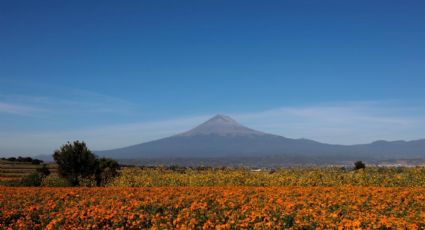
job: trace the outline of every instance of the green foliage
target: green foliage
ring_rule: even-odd
[[[354,168],[355,170],[364,169],[366,168],[366,166],[362,161],[358,161],[354,163]]]
[[[42,179],[41,186],[50,187],[68,187],[73,185],[66,179],[62,177],[55,173],[53,173],[47,176]]]
[[[120,168],[119,163],[114,160],[106,158],[102,158],[98,160],[98,167],[96,172],[96,176],[95,180],[97,185],[101,186],[105,185],[109,183],[113,180],[114,177],[118,176],[118,171]]]
[[[43,176],[42,174],[35,172],[21,178],[20,183],[19,181],[19,186],[40,186],[42,182]]]
[[[59,167],[58,170],[60,175],[68,180],[73,185],[92,186],[99,185],[97,186],[103,185],[111,181],[114,177],[118,175],[119,164],[114,160],[106,158],[97,159],[99,158],[89,150],[84,142],[75,141],[72,143],[69,142],[61,147],[60,149],[55,151],[53,157]]]
[[[68,142],[67,144],[63,145],[60,149],[55,151],[53,155],[54,159],[58,165],[58,170],[60,175],[69,180],[71,184],[75,185],[79,185],[78,177],[87,177],[95,174],[98,162],[96,156],[89,150],[84,142],[75,141],[72,143]]]

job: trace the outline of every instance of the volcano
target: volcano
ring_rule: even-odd
[[[320,161],[324,162],[337,160],[346,161],[358,159],[390,159],[425,158],[425,140],[420,140],[408,142],[404,141],[389,142],[385,141],[380,141],[362,145],[335,145],[322,143],[306,139],[292,139],[277,135],[266,133],[249,128],[239,123],[230,117],[223,115],[217,115],[189,131],[165,138],[153,141],[117,149],[95,152],[99,155],[119,159],[163,159],[180,158],[185,159],[194,158],[201,159],[199,158],[209,159],[213,158],[232,159],[254,158],[259,159],[266,157],[282,157],[286,159],[297,159],[300,161],[309,161],[313,162]]]

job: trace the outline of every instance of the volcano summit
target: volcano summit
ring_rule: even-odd
[[[187,132],[180,134],[180,136],[191,136],[208,135],[231,136],[261,136],[266,134],[249,128],[248,128],[240,124],[236,121],[231,118],[231,117],[223,115],[216,115],[207,121]]]

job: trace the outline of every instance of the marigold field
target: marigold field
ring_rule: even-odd
[[[236,186],[226,187],[215,186],[211,187],[194,187],[146,187],[140,188],[118,187],[88,188],[34,188],[0,187],[0,229],[146,229],[344,229],[389,229],[425,229],[425,188],[391,187],[354,187],[350,186],[330,187],[243,187]]]

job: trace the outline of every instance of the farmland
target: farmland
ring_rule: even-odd
[[[0,229],[11,227],[15,229],[208,229],[334,229],[342,228],[349,229],[425,229],[425,167],[405,168],[369,168],[358,170],[349,170],[341,168],[301,168],[254,171],[246,169],[200,169],[182,168],[178,169],[125,167],[120,171],[120,175],[104,187],[0,187]]]
[[[227,187],[197,187],[192,187],[110,188],[24,188],[2,187],[0,193],[1,214],[0,219],[0,228],[13,227],[19,229],[107,229],[111,228],[130,229],[148,228],[153,229],[229,229],[247,228],[252,229],[330,229],[344,227],[348,229],[365,228],[423,229],[425,225],[425,188],[394,188],[371,187],[241,187],[237,186]]]
[[[42,167],[42,164],[33,164],[29,162],[13,162],[4,160],[0,160],[0,181],[3,181],[18,180],[23,177],[31,174],[32,173],[36,172],[36,170]],[[54,164],[47,164],[48,169],[52,172],[57,172],[57,166]]]

